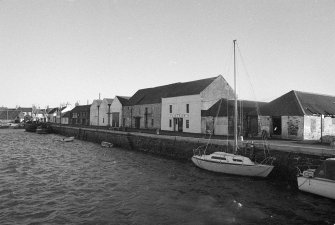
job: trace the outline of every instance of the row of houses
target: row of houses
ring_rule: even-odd
[[[214,77],[187,82],[171,84],[138,90],[132,97],[118,96],[94,100],[92,104],[75,106],[72,110],[57,107],[48,111],[45,121],[57,123],[86,126],[98,126],[161,130],[175,132],[198,133],[210,133],[216,135],[232,135],[234,128],[234,91],[222,75]],[[238,133],[242,136],[258,136],[265,135],[284,139],[307,140],[317,140],[326,135],[335,135],[335,97],[326,95],[302,92],[293,90],[269,102],[260,102],[245,100],[238,100]]]
[[[194,133],[211,133],[215,135],[233,135],[234,119],[234,91],[225,79],[220,75],[215,77],[182,83],[176,83],[138,90],[132,97],[117,96],[113,99],[107,98],[94,100],[92,104],[77,106],[69,113],[69,124],[78,125],[87,125],[117,127],[124,127],[140,129],[159,129],[164,131]],[[238,100],[238,133],[242,136],[259,136],[264,135],[285,139],[308,140],[317,140],[324,135],[335,135],[335,97],[331,96],[295,91],[293,90],[270,102],[260,102],[244,100]]]

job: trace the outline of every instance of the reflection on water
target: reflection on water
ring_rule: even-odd
[[[21,130],[1,129],[0,137],[0,224],[33,224],[37,223],[68,224],[170,224],[304,224],[335,224],[335,206],[334,201],[288,189],[286,186],[263,180],[210,173],[197,168],[190,163],[184,163],[137,152],[114,148],[103,148],[97,144],[77,140],[68,143],[60,142],[61,136],[53,135],[41,135],[25,132]]]

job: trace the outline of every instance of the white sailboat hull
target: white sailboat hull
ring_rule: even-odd
[[[298,186],[299,190],[307,192],[325,197],[333,199],[335,199],[335,181],[333,180],[326,179],[315,177],[309,177],[299,176],[301,177],[297,177]]]
[[[211,160],[207,157],[201,156],[193,156],[192,159],[193,163],[200,168],[211,171],[221,173],[236,175],[244,176],[261,177],[267,177],[274,167],[274,166],[270,165],[258,164],[239,164],[227,162],[223,162]]]

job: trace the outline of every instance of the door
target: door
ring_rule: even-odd
[[[112,127],[119,127],[119,112],[113,112],[112,115]]]
[[[140,129],[140,117],[135,117],[135,127],[136,129]]]
[[[178,132],[183,132],[183,118],[179,118],[178,121]]]
[[[183,118],[173,118],[174,124],[173,129],[174,131],[183,132]]]
[[[281,117],[273,117],[272,120],[273,129],[272,131],[274,135],[281,135]]]

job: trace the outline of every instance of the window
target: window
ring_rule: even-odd
[[[172,113],[172,105],[169,105],[169,112]]]
[[[221,157],[213,156],[210,158],[215,159],[222,160],[226,160],[226,158],[225,157]]]
[[[169,123],[169,127],[172,127],[172,120],[170,118]]]
[[[104,117],[103,119],[103,124],[104,122]]]
[[[186,128],[189,128],[189,120],[186,120]]]
[[[233,161],[238,162],[244,162],[240,159],[233,159]]]
[[[152,119],[151,121],[151,125],[153,128],[154,124],[154,119]]]
[[[189,113],[189,104],[186,104],[186,113]]]

